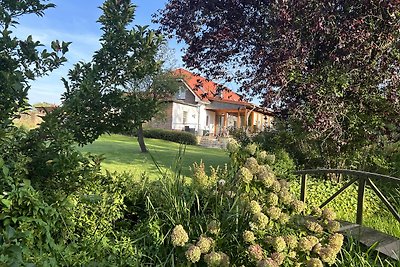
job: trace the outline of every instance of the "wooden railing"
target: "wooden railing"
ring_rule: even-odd
[[[301,180],[301,187],[300,198],[304,203],[306,200],[306,190],[307,176],[311,174],[336,174],[347,175],[353,178],[348,182],[335,193],[324,202],[320,206],[321,209],[334,199],[346,189],[354,183],[358,182],[358,189],[357,208],[356,223],[362,226],[363,218],[363,212],[364,200],[365,188],[368,184],[371,188],[385,205],[400,224],[400,216],[396,209],[391,205],[386,197],[378,188],[372,180],[386,181],[390,181],[394,183],[400,184],[400,179],[390,176],[367,172],[351,170],[337,169],[312,169],[310,170],[305,170],[295,171],[294,174],[298,175],[302,175]]]

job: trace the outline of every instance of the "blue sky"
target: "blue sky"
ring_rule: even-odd
[[[99,39],[101,35],[100,26],[96,21],[101,14],[101,10],[97,7],[102,6],[103,0],[53,0],[49,2],[56,4],[56,8],[48,9],[44,17],[39,17],[32,15],[26,16],[21,18],[18,27],[13,31],[19,38],[25,38],[29,35],[46,45],[50,45],[51,41],[56,39],[66,41],[71,41],[70,50],[67,56],[68,62],[62,67],[52,72],[49,76],[38,79],[32,83],[32,87],[29,93],[29,102],[33,104],[42,101],[59,104],[61,95],[64,90],[62,82],[60,81],[61,77],[66,77],[69,69],[80,60],[89,61],[94,52],[99,48]],[[134,24],[143,25],[149,25],[154,28],[157,26],[151,23],[151,15],[157,12],[157,10],[164,7],[166,0],[133,0],[132,2],[137,6]],[[181,54],[180,49],[182,45],[178,44],[173,40],[169,40],[169,47],[174,50],[175,64],[176,67],[182,67]]]

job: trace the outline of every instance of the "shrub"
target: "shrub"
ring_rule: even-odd
[[[329,209],[316,215],[314,220],[304,219],[303,214],[306,206],[289,192],[289,183],[284,179],[278,179],[268,164],[273,164],[274,157],[261,151],[253,144],[238,148],[237,144],[228,146],[233,149],[231,156],[235,163],[232,168],[215,169],[211,175],[204,173],[204,164],[195,164],[192,182],[180,177],[166,176],[162,179],[153,183],[148,191],[145,211],[140,214],[137,239],[144,255],[140,264],[185,266],[191,263],[210,266],[276,266],[280,265],[293,266],[298,263],[305,265],[312,258],[317,262],[333,263],[340,250],[343,239],[343,235],[332,233],[338,227],[333,227],[334,214]]]
[[[191,133],[187,132],[170,130],[158,129],[144,129],[143,131],[144,137],[149,138],[159,139],[190,145],[196,145],[197,143],[197,139],[195,135]]]

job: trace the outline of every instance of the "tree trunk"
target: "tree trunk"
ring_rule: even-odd
[[[148,151],[145,144],[143,135],[143,131],[142,124],[139,124],[139,126],[137,130],[137,140],[138,142],[142,153],[144,153],[148,152]]]

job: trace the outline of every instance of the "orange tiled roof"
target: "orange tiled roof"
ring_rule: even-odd
[[[203,77],[194,74],[182,68],[180,68],[174,71],[176,75],[181,77],[184,81],[200,99],[204,101],[209,100],[209,101],[216,100],[226,102],[236,103],[249,104],[249,103],[243,100],[241,96],[237,94],[228,88],[213,82]],[[222,97],[217,91],[218,88],[221,88],[222,92]]]

